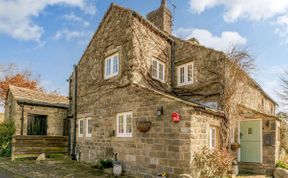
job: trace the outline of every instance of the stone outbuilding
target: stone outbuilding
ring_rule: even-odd
[[[202,46],[195,38],[188,40],[182,40],[172,35],[172,17],[165,0],[162,0],[160,7],[148,14],[146,18],[133,11],[112,3],[70,78],[70,108],[69,112],[70,124],[71,155],[83,161],[94,162],[100,159],[112,157],[117,153],[125,171],[137,177],[152,177],[163,171],[176,178],[185,173],[192,173],[193,154],[204,147],[211,149],[226,148],[234,154],[239,163],[241,170],[272,174],[279,153],[279,121],[275,114],[276,102],[264,92],[260,86],[247,74],[243,70],[239,74],[245,76],[235,82],[236,89],[233,99],[233,105],[239,114],[227,117],[223,100],[228,87],[227,83],[228,79],[223,77],[232,76],[231,68],[227,68],[229,61],[228,57],[222,52]]]
[[[5,104],[5,121],[9,120],[14,121],[16,130],[15,135],[38,135],[55,136],[59,136],[64,134],[64,123],[67,119],[67,115],[69,104],[68,97],[58,96],[52,95],[41,92],[19,87],[9,85],[9,91],[8,89],[7,98]]]
[[[4,113],[0,113],[0,123],[3,123],[4,121]]]

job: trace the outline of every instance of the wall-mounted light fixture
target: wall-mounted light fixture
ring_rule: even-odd
[[[157,116],[159,116],[163,115],[163,107],[162,106],[158,108],[157,109]]]

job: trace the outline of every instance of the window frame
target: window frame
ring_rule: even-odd
[[[109,56],[105,58],[104,63],[104,79],[108,79],[116,76],[119,75],[120,67],[120,57],[119,53],[115,53],[115,54]],[[113,73],[114,71],[114,64],[115,66],[114,57],[117,56],[118,56],[118,60],[117,64],[118,64],[117,68],[117,72]],[[109,67],[110,65],[110,72],[111,73],[107,74],[107,61],[110,60]]]
[[[92,122],[91,125],[91,133],[89,133],[89,121],[93,122],[92,121],[92,117],[87,117],[86,120],[85,128],[86,132],[86,137],[92,137],[93,129]]]
[[[220,129],[216,126],[210,126],[209,129],[209,149],[217,149],[218,147],[219,142],[218,137],[219,139],[218,133],[218,129]],[[215,132],[215,138],[212,137],[213,129]],[[215,145],[213,145],[213,138],[215,141]]]
[[[151,74],[152,78],[159,81],[163,83],[165,82],[165,67],[166,69],[165,63],[160,60],[156,58],[152,58],[151,68],[152,70]],[[160,65],[164,66],[163,67],[163,72],[162,70],[163,77],[161,80],[160,75]],[[156,63],[156,76],[152,75],[154,74],[154,60]]]
[[[178,66],[177,67],[177,86],[182,86],[189,85],[194,83],[194,62],[192,61]],[[189,80],[189,65],[192,65],[192,76],[191,81],[187,81]],[[182,74],[182,68],[184,69],[183,74],[184,75],[182,78],[181,72]],[[184,82],[182,84],[181,81],[183,78]]]
[[[84,135],[84,119],[82,118],[78,120],[78,125],[79,125],[78,129],[79,127],[78,131],[78,135],[79,137],[83,137]],[[81,123],[82,121],[82,128],[83,126],[82,130],[83,128],[83,133],[81,133]]]
[[[133,129],[133,116],[132,112],[126,112],[122,113],[118,113],[117,115],[116,122],[116,136],[122,138],[126,137],[130,138],[132,137]],[[129,133],[127,133],[127,116],[130,115],[131,115],[131,132]],[[123,116],[123,133],[119,133],[119,117],[122,116]]]

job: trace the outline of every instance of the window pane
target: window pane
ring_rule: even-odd
[[[188,82],[191,82],[193,78],[192,79],[193,75],[193,65],[191,64],[189,65],[188,66]]]
[[[92,132],[92,120],[90,118],[88,121],[88,134],[91,134]]]
[[[162,80],[164,79],[164,69],[163,65],[159,63],[159,79]]]
[[[111,59],[107,59],[106,62],[106,76],[109,76],[111,73]]]
[[[181,67],[180,70],[180,83],[184,83],[184,67]]]
[[[124,133],[124,122],[123,115],[121,115],[120,117],[119,115],[118,122],[118,133]]]
[[[114,74],[118,73],[119,63],[119,56],[117,55],[118,56],[114,56],[113,61],[113,74]]]
[[[152,77],[158,78],[157,77],[157,61],[153,60],[152,65]]]
[[[129,113],[129,115],[127,115],[126,122],[126,133],[132,133],[132,117]]]
[[[210,148],[215,148],[216,146],[216,129],[214,128],[210,128],[210,145],[211,143]]]

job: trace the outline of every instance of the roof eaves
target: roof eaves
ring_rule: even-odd
[[[29,105],[40,106],[51,107],[60,108],[67,109],[69,108],[69,104],[59,103],[54,103],[39,101],[24,99],[16,99],[17,102],[20,106],[20,104],[24,104],[25,106],[25,104]]]

